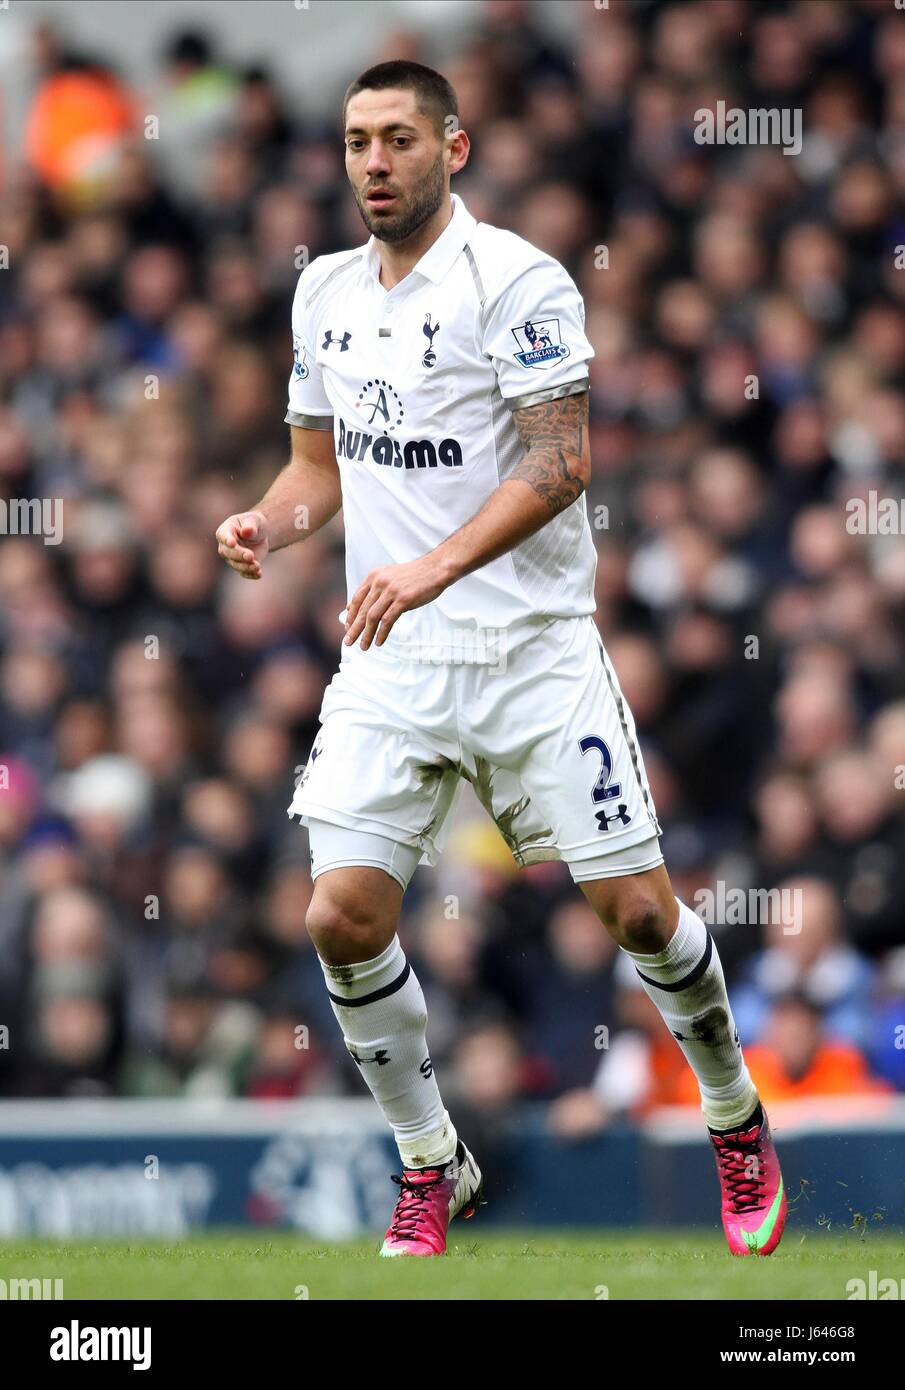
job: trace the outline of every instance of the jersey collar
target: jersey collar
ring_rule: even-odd
[[[411,273],[417,273],[436,284],[441,282],[469,240],[477,221],[467,210],[459,195],[451,193],[452,210],[451,219],[440,235],[415,265]],[[377,239],[372,235],[366,246],[366,263],[372,276],[378,279],[380,267]]]

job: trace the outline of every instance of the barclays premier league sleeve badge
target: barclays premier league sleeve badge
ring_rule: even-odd
[[[515,353],[515,360],[525,368],[544,369],[569,356],[570,349],[562,344],[558,319],[533,319],[511,330],[521,350]]]

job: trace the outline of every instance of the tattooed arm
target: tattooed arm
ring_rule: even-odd
[[[497,487],[474,517],[433,550],[413,562],[385,567],[368,575],[348,605],[345,643],[351,645],[360,635],[362,650],[368,647],[375,636],[380,646],[401,613],[431,602],[451,584],[515,547],[578,499],[590,477],[587,391],[512,412],[526,454],[511,475]]]
[[[589,481],[590,465],[588,430],[588,396],[586,392],[515,411],[513,418],[526,451],[525,457],[510,477],[525,481],[547,505],[550,517],[556,515],[580,496]]]
[[[510,476],[494,491],[477,514],[431,553],[451,583],[512,549],[577,500],[585,489],[591,475],[588,424],[588,393],[584,392],[514,411],[513,418],[526,454]]]

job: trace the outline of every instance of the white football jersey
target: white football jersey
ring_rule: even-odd
[[[588,364],[594,353],[584,332],[584,303],[573,281],[557,261],[513,233],[475,220],[455,193],[450,223],[407,276],[389,291],[380,284],[376,238],[356,249],[318,257],[300,274],[292,315],[295,363],[289,383],[287,423],[307,428],[332,428],[341,477],[349,599],[370,570],[424,556],[471,518],[525,455],[510,412],[588,389]],[[514,549],[451,585],[436,601],[400,616],[388,640],[398,655],[418,660],[451,659],[467,632],[517,630],[543,619],[593,614],[596,555],[583,496]]]

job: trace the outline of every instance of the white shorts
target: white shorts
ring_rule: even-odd
[[[436,863],[445,841],[444,829],[463,778],[471,783],[520,866],[551,859],[565,860],[575,881],[643,870],[662,862],[657,841],[660,831],[632,719],[592,617],[549,620],[509,646],[489,664],[404,661],[386,647],[343,648],[343,659],[323,698],[320,728],[287,814],[380,836],[419,851],[422,862]]]
[[[376,867],[395,879],[405,892],[421,858],[421,850],[384,836],[345,827],[310,817],[308,823],[312,881],[330,870],[353,867]],[[584,861],[578,866],[571,866],[572,877],[577,882],[645,872],[664,862],[657,836],[636,845],[613,853],[604,858]]]

